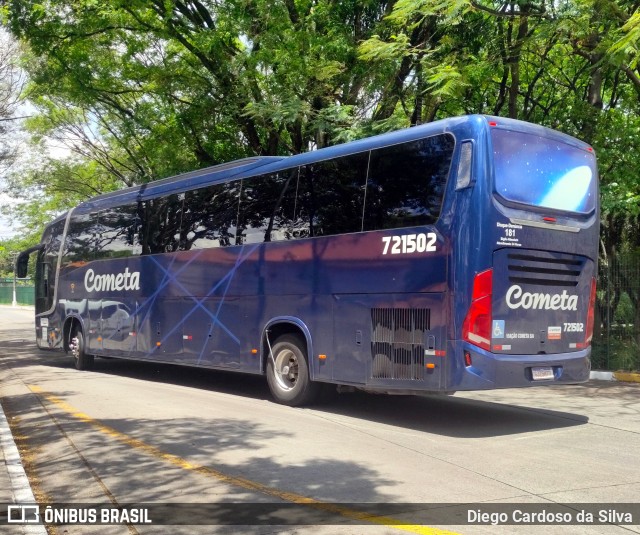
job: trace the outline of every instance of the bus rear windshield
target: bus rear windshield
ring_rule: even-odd
[[[581,214],[590,214],[595,208],[597,192],[597,178],[595,156],[587,151],[556,140],[532,134],[494,128],[491,131],[494,155],[495,185],[496,191],[501,198],[507,202]]]

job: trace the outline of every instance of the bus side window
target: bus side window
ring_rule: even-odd
[[[128,257],[134,255],[136,246],[137,236],[131,230],[138,226],[137,211],[135,203],[111,208],[102,211],[98,213],[98,217],[96,238],[96,258],[115,258]]]
[[[463,141],[460,146],[460,158],[458,163],[456,183],[456,190],[464,189],[471,185],[471,171],[472,167],[473,145],[472,141]]]
[[[299,192],[297,198],[297,209],[302,217],[309,222],[309,235],[314,236],[324,236],[357,232],[361,232],[367,169],[369,158],[369,152],[362,152],[301,167],[301,176]]]
[[[154,254],[178,251],[181,244],[181,230],[183,210],[184,194],[173,194],[166,197],[153,198],[143,201],[138,210],[142,212],[142,254]]]
[[[305,236],[296,232],[296,227],[294,215],[295,209],[295,198],[298,182],[298,167],[273,174],[260,176],[244,180],[242,186],[242,193],[239,213],[238,234],[239,242],[245,244],[288,240]]]
[[[374,230],[429,225],[435,223],[439,216],[455,144],[454,137],[446,133],[411,142],[372,150],[367,183],[367,194],[363,229]]]
[[[181,244],[181,250],[197,249],[235,245],[236,241],[239,200],[241,181],[235,181],[224,184],[218,184],[195,190],[186,192],[185,201],[182,217]]]
[[[64,267],[77,267],[94,259],[97,233],[97,214],[73,214],[70,221],[65,243],[65,249],[63,257],[63,263]]]

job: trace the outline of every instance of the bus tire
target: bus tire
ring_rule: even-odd
[[[75,334],[72,344],[72,353],[75,363],[75,368],[79,370],[89,370],[93,368],[94,364],[94,355],[87,354],[86,351],[84,336],[82,331],[78,330]]]
[[[306,354],[306,345],[300,337],[293,335],[283,335],[276,340],[272,348],[272,354],[268,355],[266,371],[268,384],[273,397],[278,403],[290,406],[298,406],[310,403],[316,398],[320,390],[320,385],[311,381],[309,371],[308,360]]]

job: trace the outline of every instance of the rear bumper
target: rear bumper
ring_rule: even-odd
[[[451,383],[447,385],[446,390],[476,390],[502,388],[512,388],[558,384],[572,384],[586,382],[589,378],[591,366],[591,347],[576,352],[545,355],[514,355],[494,354],[462,341],[453,342],[454,349],[451,353],[454,357],[449,364],[452,368],[448,376]],[[552,367],[554,379],[542,380],[533,380],[532,371],[534,367]],[[465,366],[464,354],[465,350],[471,354],[471,366]]]

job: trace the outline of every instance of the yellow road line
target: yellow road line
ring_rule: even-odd
[[[399,530],[422,535],[459,535],[454,532],[421,525],[412,525],[404,523],[400,520],[388,517],[374,515],[327,502],[322,501],[274,488],[245,478],[228,475],[216,469],[192,463],[181,457],[166,452],[105,425],[76,409],[59,398],[44,391],[41,387],[34,385],[28,385],[31,391],[45,399],[76,419],[82,421],[102,433],[126,445],[179,468],[213,478],[221,482],[283,500],[290,503],[305,505],[315,509],[336,514],[345,518],[393,528]]]

